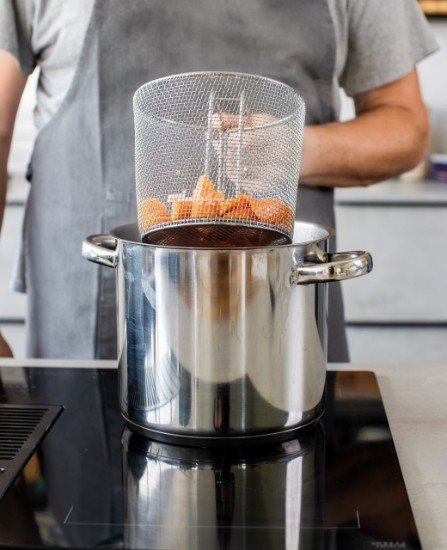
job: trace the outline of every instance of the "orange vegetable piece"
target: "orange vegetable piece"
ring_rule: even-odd
[[[290,226],[293,222],[293,213],[291,209],[285,205],[283,201],[277,198],[264,198],[260,199],[251,199],[251,208],[259,219],[267,223],[270,223],[275,225]]]
[[[257,220],[257,217],[249,205],[245,207],[244,206],[238,207],[231,210],[223,215],[223,218],[232,219],[250,219]]]
[[[224,197],[224,193],[216,190],[211,180],[206,175],[202,175],[198,180],[192,196],[191,217],[207,218],[220,216],[220,205]]]
[[[198,180],[195,188],[193,192],[192,198],[195,202],[203,199],[212,199],[219,198],[218,193],[215,188],[211,180],[205,175],[201,175]],[[223,193],[219,193],[223,197]]]
[[[170,221],[170,216],[165,204],[159,200],[154,198],[149,198],[144,200],[139,204],[138,211],[138,224],[141,232],[144,232],[151,227],[160,223]]]
[[[221,200],[219,199],[210,200],[192,201],[191,213],[191,217],[205,218],[214,217],[220,216],[220,206]]]
[[[242,194],[237,194],[236,197],[222,200],[221,207],[221,215],[223,216],[233,210],[246,208],[249,210],[251,210],[250,202],[252,198],[251,196]]]
[[[175,199],[175,197],[172,201],[171,216],[172,220],[186,219],[190,217],[193,203],[192,199]]]

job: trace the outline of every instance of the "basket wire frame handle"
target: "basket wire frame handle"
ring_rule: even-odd
[[[205,160],[205,165],[204,172],[209,178],[210,174],[210,163],[212,148],[213,120],[212,120],[214,111],[215,99],[215,94],[214,90],[211,90],[209,95],[208,110],[207,133],[206,143]]]
[[[224,188],[223,177],[224,179],[224,160],[226,156],[227,136],[226,132],[219,130],[218,154],[218,159],[217,182],[217,187],[218,191],[222,191]]]
[[[236,161],[236,192],[240,194],[241,186],[241,178],[242,156],[242,151],[243,129],[243,123],[245,107],[245,93],[243,89],[240,98],[239,109],[238,132],[237,152]]]
[[[171,76],[147,83],[138,90],[134,97],[136,144],[136,173],[138,221],[142,239],[153,244],[166,244],[174,246],[257,246],[265,242],[260,231],[289,240],[292,235],[300,157],[304,122],[304,103],[296,91],[284,84],[264,77],[234,73],[203,72]]]
[[[210,178],[210,169],[213,137],[218,131],[219,138],[218,141],[218,149],[217,190],[223,189],[224,165],[223,167],[226,152],[228,131],[231,128],[213,128],[213,117],[215,110],[216,101],[228,99],[216,97],[214,90],[209,93],[208,109],[207,132],[205,159],[204,173]],[[239,104],[237,133],[238,137],[237,141],[235,173],[236,171],[235,185],[236,193],[240,193],[241,189],[242,171],[242,156],[244,121],[246,106],[245,91],[243,89],[239,99]],[[217,107],[217,112],[222,123],[221,110]]]

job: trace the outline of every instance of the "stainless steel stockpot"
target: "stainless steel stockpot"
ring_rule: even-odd
[[[316,224],[296,223],[293,244],[247,248],[199,248],[158,246],[142,243],[136,225],[122,226],[105,235],[93,235],[83,242],[83,255],[86,259],[117,269],[118,339],[121,412],[130,426],[142,433],[160,440],[194,445],[239,444],[260,441],[266,438],[285,439],[298,429],[314,424],[323,413],[326,372],[327,306],[327,282],[347,279],[368,273],[372,267],[371,256],[365,252],[327,253],[327,244],[334,230]]]

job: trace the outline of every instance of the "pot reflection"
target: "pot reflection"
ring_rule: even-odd
[[[299,438],[266,446],[253,446],[249,448],[207,448],[181,447],[153,441],[125,429],[122,442],[125,497],[124,511],[125,519],[124,544],[127,549],[159,548],[176,550],[251,549],[263,550],[300,549],[312,550],[323,547],[324,435],[318,426]]]

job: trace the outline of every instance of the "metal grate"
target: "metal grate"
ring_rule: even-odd
[[[220,246],[226,246],[227,233],[232,240],[229,246],[236,246],[240,228],[250,229],[243,236],[248,239],[258,230],[262,230],[292,239],[305,116],[305,103],[295,90],[280,82],[251,74],[215,72],[198,72],[170,76],[147,83],[136,91],[134,98],[136,183],[139,228],[143,240],[156,244],[180,246]],[[207,226],[217,231],[202,232]],[[196,230],[183,233],[188,226]]]
[[[0,497],[1,499],[25,465],[34,451],[62,411],[62,406],[18,405],[0,404]]]

